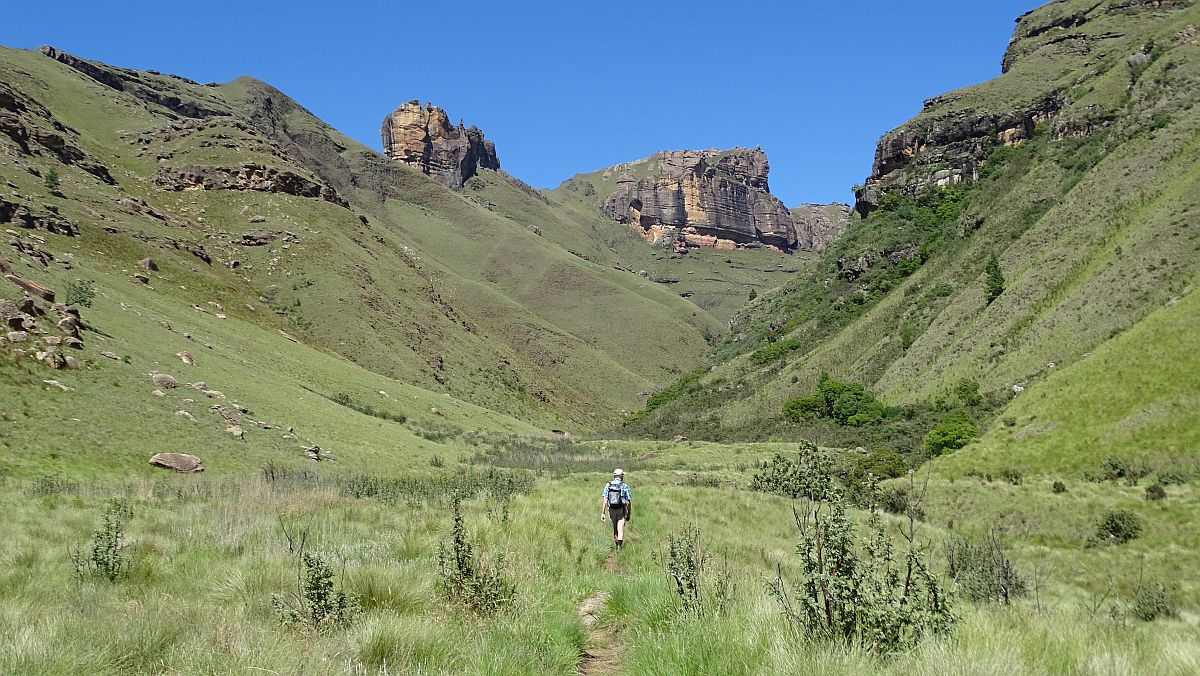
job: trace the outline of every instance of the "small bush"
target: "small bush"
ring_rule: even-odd
[[[950,450],[955,450],[963,447],[978,437],[978,428],[963,411],[953,411],[948,414],[932,429],[927,433],[924,439],[925,448],[931,456],[936,457]]]
[[[286,596],[274,595],[272,601],[278,620],[286,626],[296,626],[321,632],[349,627],[360,610],[356,602],[348,598],[344,591],[334,587],[332,567],[318,554],[301,551],[298,558],[299,564],[297,571],[297,588],[289,601]]]
[[[975,542],[964,537],[951,537],[944,544],[949,573],[967,597],[976,602],[996,602],[1008,605],[1014,599],[1028,595],[1028,583],[1016,570],[995,533],[990,533],[983,541]]]
[[[1052,485],[1052,489],[1053,493],[1058,494],[1066,493],[1068,489],[1065,483],[1059,480],[1055,480]]]
[[[1171,485],[1183,485],[1189,482],[1189,477],[1185,474],[1181,472],[1173,470],[1163,470],[1158,473],[1156,477],[1156,482],[1164,486]]]
[[[115,582],[127,576],[132,565],[125,536],[126,525],[133,515],[132,507],[126,501],[114,500],[108,504],[103,514],[101,527],[93,533],[91,540],[86,550],[78,547],[70,550],[70,557],[73,564],[76,576],[81,581],[91,578],[105,579],[110,582]]]
[[[1144,463],[1136,461],[1130,461],[1118,456],[1111,456],[1100,464],[1097,474],[1091,475],[1091,479],[1097,481],[1110,481],[1115,482],[1121,479],[1127,486],[1136,486],[1141,479],[1149,474],[1149,469]]]
[[[976,381],[969,379],[963,379],[958,382],[954,389],[955,394],[964,406],[976,406],[983,402],[983,398],[979,391],[979,386]]]
[[[1157,483],[1146,487],[1145,492],[1145,499],[1148,501],[1157,501],[1165,499],[1167,496],[1165,489],[1162,485]]]
[[[810,504],[795,515],[800,534],[798,565],[801,579],[798,584],[789,585],[780,574],[768,584],[768,592],[781,603],[785,617],[802,635],[860,647],[875,654],[891,654],[915,646],[923,637],[947,633],[955,621],[947,596],[924,562],[925,557],[911,528],[903,533],[909,549],[898,563],[895,559],[892,537],[879,513],[871,512],[867,533],[859,536],[839,494],[827,503]]]
[[[1006,481],[1013,485],[1021,485],[1023,481],[1023,475],[1019,470],[1012,468],[1005,468],[1000,471],[999,476]]]
[[[41,496],[63,495],[76,493],[80,490],[78,482],[64,477],[54,476],[42,476],[33,480],[29,490],[31,494]]]
[[[73,305],[85,307],[91,307],[96,294],[94,283],[89,280],[77,279],[70,282],[67,287],[65,293],[64,302],[68,305]]]
[[[330,400],[339,405],[369,416],[393,422],[400,424],[404,424],[407,420],[407,416],[402,413],[396,413],[377,409],[368,404],[354,400],[348,393],[340,392],[329,397]]]
[[[475,555],[474,547],[465,530],[460,501],[455,499],[452,506],[453,518],[450,542],[439,543],[438,560],[441,590],[447,599],[482,615],[490,615],[508,606],[514,601],[516,593],[515,586],[508,581],[504,574],[504,555],[498,557],[492,567]]]
[[[43,176],[43,182],[46,189],[52,192],[56,191],[60,186],[60,178],[56,168],[50,167]]]
[[[752,479],[751,490],[771,493],[794,499],[802,497],[809,499],[825,499],[832,487],[832,461],[826,456],[818,452],[815,445],[810,442],[804,442],[796,462],[780,454],[775,455],[771,461],[764,463]]]
[[[993,252],[991,255],[985,268],[987,299],[987,303],[989,304],[999,297],[1004,292],[1006,281],[1002,272],[997,254]]]
[[[1156,582],[1148,585],[1141,585],[1135,590],[1133,603],[1128,610],[1133,617],[1149,623],[1159,618],[1173,618],[1178,617],[1179,613],[1177,597],[1173,590],[1161,583]]]
[[[692,527],[678,533],[668,535],[668,549],[663,561],[664,568],[674,583],[675,590],[681,601],[684,611],[698,615],[721,614],[727,609],[732,595],[732,583],[727,560],[722,568],[714,572],[710,570],[710,557],[703,547],[700,528]]]
[[[1095,535],[1095,540],[1100,543],[1124,544],[1140,536],[1143,528],[1140,518],[1130,510],[1115,510],[1105,514],[1098,523]]]
[[[438,468],[443,468],[445,465],[445,461],[439,456],[435,454],[431,457],[430,462],[431,467]]]

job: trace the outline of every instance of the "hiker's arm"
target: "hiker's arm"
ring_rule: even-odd
[[[601,504],[600,517],[601,522],[604,522],[606,519],[605,511],[607,506],[607,502],[605,496],[602,496],[601,500]]]
[[[630,500],[626,503],[625,512],[625,519],[627,522],[631,520],[632,514],[632,500]]]

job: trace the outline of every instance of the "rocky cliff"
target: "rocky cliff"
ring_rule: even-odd
[[[601,205],[602,212],[618,221],[637,227],[647,241],[671,243],[678,248],[693,246],[724,248],[764,244],[783,250],[795,249],[797,242],[796,230],[788,210],[779,199],[770,194],[767,178],[769,167],[766,155],[760,148],[726,150],[697,150],[664,151],[629,165],[620,165],[607,172],[616,174],[616,188]]]
[[[883,192],[896,188],[911,192],[978,179],[988,147],[995,145],[1019,145],[1030,138],[1041,124],[1054,139],[1088,136],[1124,115],[1124,101],[1109,94],[1133,88],[1139,76],[1167,47],[1161,40],[1157,45],[1148,30],[1155,21],[1172,22],[1192,5],[1178,0],[1061,0],[1031,11],[1019,17],[1001,65],[1004,76],[982,84],[928,99],[916,117],[879,139],[870,176],[856,191],[856,208],[862,216],[877,208]]]
[[[817,252],[823,252],[846,231],[850,219],[851,207],[846,204],[836,202],[828,204],[802,204],[791,209],[790,213],[797,233],[797,248]]]
[[[485,139],[483,133],[476,126],[464,127],[462,121],[456,126],[450,124],[447,114],[442,108],[413,100],[401,105],[384,119],[381,132],[384,151],[389,157],[414,167],[452,189],[461,189],[467,180],[476,174],[479,168],[499,169],[500,165],[494,143]]]

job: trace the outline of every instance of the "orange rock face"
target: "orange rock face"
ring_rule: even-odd
[[[413,100],[401,105],[384,119],[381,134],[384,151],[391,158],[418,169],[451,189],[461,189],[466,180],[475,175],[480,168],[499,169],[500,165],[494,144],[486,139],[476,126],[464,127],[461,120],[457,126],[452,126],[444,109],[430,104],[422,105],[419,101]]]

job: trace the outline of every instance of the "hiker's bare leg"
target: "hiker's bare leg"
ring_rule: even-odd
[[[617,528],[616,538],[619,542],[624,539],[623,535],[625,522],[625,519],[621,519],[616,522]]]

